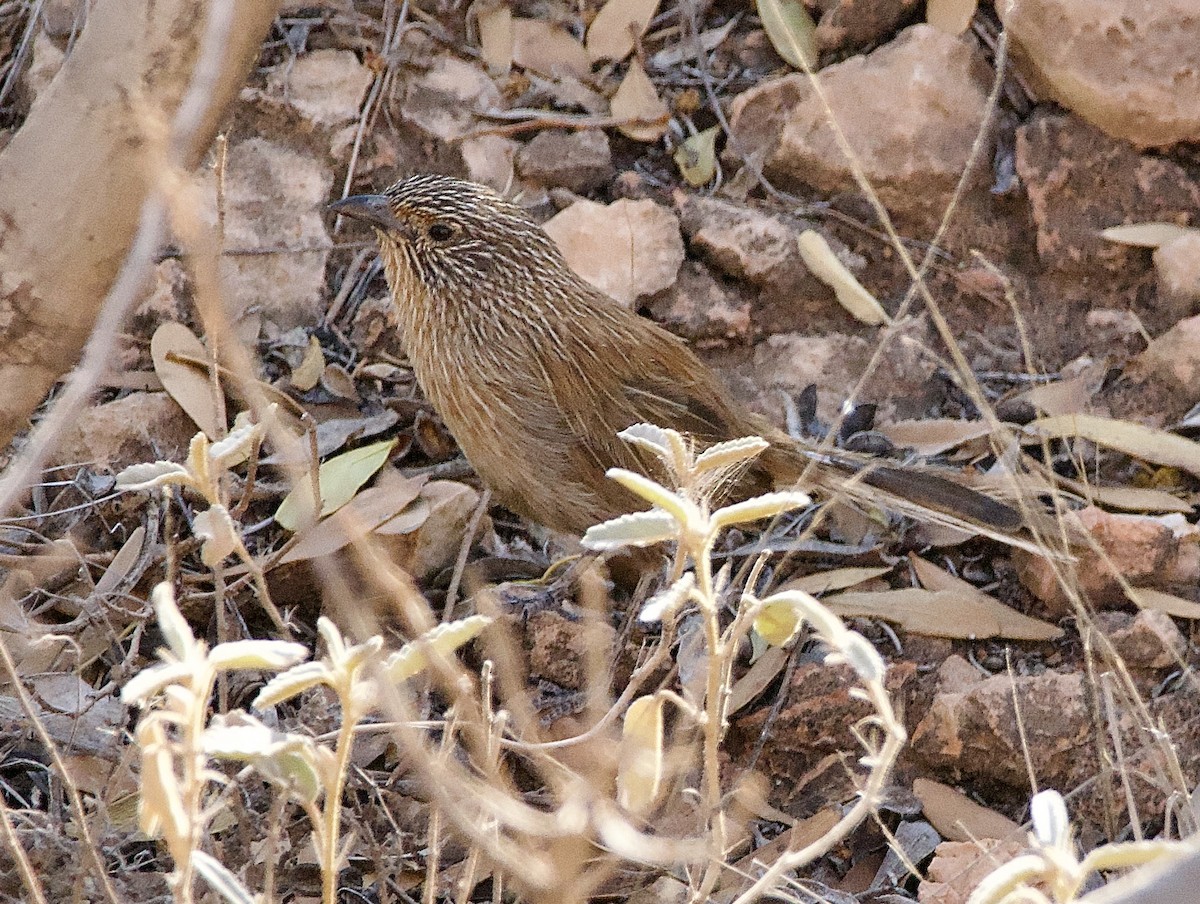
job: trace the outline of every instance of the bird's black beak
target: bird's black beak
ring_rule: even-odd
[[[364,221],[379,229],[392,232],[401,232],[405,230],[392,211],[389,199],[384,195],[358,195],[348,197],[329,204],[327,208],[340,215]]]

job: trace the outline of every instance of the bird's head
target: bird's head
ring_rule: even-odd
[[[448,176],[421,174],[399,181],[380,194],[352,196],[330,204],[330,209],[341,215],[365,221],[376,229],[389,278],[405,283],[411,281],[436,296],[446,292],[474,294],[484,291],[493,294],[512,290],[518,294],[549,278],[556,278],[569,271],[557,246],[525,212],[485,186]]]

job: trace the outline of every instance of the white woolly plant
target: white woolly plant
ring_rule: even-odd
[[[377,682],[400,683],[427,668],[430,654],[445,655],[477,636],[492,619],[479,615],[438,626],[394,653],[384,655],[382,638],[375,636],[360,644],[349,644],[331,620],[321,617],[317,628],[327,647],[324,658],[306,663],[309,649],[295,642],[250,640],[221,643],[209,650],[204,642],[195,638],[175,603],[172,587],[164,583],[155,588],[152,601],[168,647],[159,652],[163,664],[142,671],[125,685],[121,699],[145,710],[134,733],[142,755],[139,822],[146,835],[163,838],[176,863],[171,882],[176,902],[192,902],[193,875],[198,874],[230,904],[254,904],[258,899],[222,864],[200,849],[212,811],[206,800],[207,784],[224,782],[224,775],[208,767],[210,758],[247,762],[266,780],[282,788],[304,808],[313,824],[325,904],[336,904],[336,877],[347,852],[339,849],[341,800],[356,727],[382,696]],[[205,724],[217,674],[234,669],[281,671],[260,691],[253,704],[260,709],[285,701],[317,685],[328,685],[336,695],[341,708],[341,725],[332,751],[305,735],[276,731],[251,714],[239,711],[215,716]]]
[[[765,439],[750,437],[717,444],[697,454],[679,432],[639,423],[618,435],[658,458],[676,486],[672,490],[638,473],[612,468],[607,475],[653,505],[650,510],[618,517],[588,530],[583,546],[600,551],[677,541],[676,576],[670,587],[647,602],[639,616],[644,623],[670,619],[685,606],[696,606],[702,618],[707,655],[706,689],[701,712],[676,695],[658,694],[633,701],[626,714],[618,782],[620,803],[636,815],[647,814],[657,799],[662,771],[662,704],[669,698],[702,726],[704,741],[702,798],[706,808],[711,857],[703,878],[693,893],[693,900],[706,900],[718,880],[726,844],[718,750],[726,730],[726,707],[736,649],[752,628],[769,644],[784,645],[807,622],[829,649],[828,662],[850,664],[861,684],[851,692],[876,710],[854,728],[867,753],[860,761],[870,770],[857,802],[830,833],[803,849],[785,851],[735,904],[749,904],[782,882],[786,873],[820,856],[846,837],[878,806],[887,777],[906,738],[884,686],[885,664],[873,647],[809,594],[790,590],[760,599],[744,591],[732,622],[722,629],[719,615],[722,578],[714,577],[711,553],[721,531],[734,525],[761,520],[810,504],[810,497],[799,491],[771,493],[710,511],[710,495],[728,478],[769,446]],[[756,568],[746,586],[753,587],[758,572]]]
[[[1034,852],[1014,858],[998,867],[979,884],[968,900],[968,904],[1062,904],[1075,901],[1085,882],[1092,873],[1136,868],[1155,861],[1175,858],[1196,853],[1195,841],[1141,841],[1101,845],[1081,859],[1077,853],[1064,799],[1058,791],[1048,790],[1036,794],[1031,801],[1032,830],[1029,841]],[[1141,900],[1135,892],[1128,900]]]

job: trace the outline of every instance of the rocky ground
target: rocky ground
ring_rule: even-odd
[[[1197,827],[1189,796],[1200,774],[1200,708],[1195,683],[1200,554],[1193,517],[1200,469],[1194,410],[1200,389],[1200,17],[1190,0],[1025,0],[997,6],[900,0],[808,0],[815,28],[771,26],[768,11],[734,4],[580,3],[345,3],[286,4],[200,178],[222,230],[221,274],[227,320],[297,424],[302,413],[323,459],[393,439],[349,490],[369,484],[370,533],[437,611],[465,615],[478,588],[540,572],[569,547],[492,508],[408,371],[370,233],[323,210],[327,202],[430,170],[491,184],[541,220],[576,270],[615,298],[689,340],[748,406],[815,439],[833,427],[848,400],[863,406],[837,438],[870,437],[909,464],[949,464],[974,483],[1050,511],[1020,547],[839,504],[815,531],[772,531],[771,581],[817,592],[888,660],[887,684],[909,735],[879,816],[802,872],[809,888],[831,900],[962,902],[989,866],[1022,852],[1033,787],[1063,792],[1083,850],[1130,838],[1175,837]],[[272,636],[247,570],[231,558],[218,578],[194,535],[197,499],[114,492],[114,475],[138,462],[183,461],[197,428],[218,437],[241,405],[222,406],[182,358],[205,356],[188,259],[168,246],[91,409],[76,422],[20,517],[5,526],[0,617],[15,671],[96,820],[92,830],[124,901],[162,900],[170,860],[133,827],[130,716],[116,694],[161,643],[146,603],[150,587],[171,573],[197,636]],[[854,799],[860,751],[852,731],[869,710],[811,643],[759,655],[747,646],[735,666],[729,729],[721,753],[728,784],[763,778],[746,837],[725,859],[745,869]],[[432,855],[438,894],[475,875],[457,900],[487,899],[496,887],[459,839],[439,832],[398,748],[366,738],[355,755],[346,808],[357,839],[341,881],[370,901],[423,896]],[[655,635],[629,618],[648,590],[613,589],[611,618],[581,619],[579,589],[562,582],[501,591],[525,661],[515,666],[548,734],[565,737],[585,727],[589,650],[609,650],[616,694]],[[341,528],[293,541],[273,518],[287,487],[269,444],[256,477],[235,473],[237,531],[302,640],[312,641],[315,615],[369,602]],[[17,693],[0,691],[3,796],[52,901],[84,860],[42,738],[33,736]],[[87,17],[82,2],[0,3],[0,148],[51,82]],[[258,784],[225,798],[233,816],[212,830],[210,849],[252,888],[261,887],[267,799]],[[316,900],[303,829],[291,821],[275,880],[282,900]],[[596,895],[642,901],[679,895],[679,876],[632,866],[610,874]],[[317,694],[279,718],[317,733],[331,729],[328,703]],[[810,229],[831,249],[840,277],[819,276],[796,239]],[[686,685],[686,639],[656,678],[665,688]],[[756,532],[726,535],[720,561],[747,562]],[[875,299],[863,310],[830,285],[850,275]],[[821,91],[788,61],[795,45],[818,61]],[[0,896],[22,900],[21,885],[6,854]],[[228,706],[247,706],[259,684],[224,689]],[[227,594],[242,612],[227,625],[212,603]],[[340,582],[315,589],[331,557],[344,567]],[[727,902],[742,888],[726,879],[712,894]],[[924,291],[913,290],[911,262],[924,269]],[[404,627],[380,606],[385,631]]]

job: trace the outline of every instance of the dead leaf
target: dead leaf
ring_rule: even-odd
[[[816,69],[818,60],[818,48],[815,23],[805,7],[799,0],[758,0],[757,5],[760,18],[768,37],[779,56],[796,69],[804,69],[806,64],[809,69]]]
[[[280,564],[309,560],[332,554],[375,530],[401,513],[416,499],[428,476],[408,478],[402,476],[392,468],[380,475],[379,485],[361,492],[336,512],[299,533],[296,542],[280,560]]]
[[[514,28],[511,8],[506,4],[498,4],[489,9],[477,11],[477,18],[481,56],[490,74],[496,77],[507,76],[512,67],[514,56]]]
[[[548,76],[567,75],[584,79],[590,72],[590,61],[584,46],[566,31],[539,19],[513,18],[513,61],[521,67],[534,70]]]
[[[834,613],[842,616],[878,618],[898,625],[914,633],[958,639],[979,639],[998,637],[1016,640],[1046,641],[1059,637],[1063,632],[1054,625],[1019,613],[972,587],[972,594],[955,590],[934,591],[914,588],[874,592],[849,592],[826,597],[822,602]]]
[[[891,567],[845,567],[816,573],[786,582],[778,590],[800,590],[815,596],[819,596],[832,591],[845,589],[881,576],[891,571]]]
[[[320,381],[322,386],[335,397],[357,403],[361,400],[353,380],[343,367],[337,364],[328,364],[323,370]]]
[[[659,0],[607,0],[587,30],[586,45],[589,56],[594,63],[604,60],[621,61],[634,49],[635,41],[644,35],[659,8]]]
[[[746,673],[733,684],[727,704],[727,714],[731,716],[750,703],[769,686],[786,666],[791,650],[781,646],[771,646],[758,658]]]
[[[151,338],[151,352],[155,371],[167,392],[191,418],[198,428],[213,440],[219,438],[220,428],[213,384],[206,372],[190,363],[184,363],[177,358],[201,361],[207,360],[207,352],[202,342],[185,325],[175,322],[163,322]]]
[[[932,780],[919,778],[913,781],[913,793],[921,802],[924,815],[943,837],[951,841],[972,841],[983,838],[1006,839],[1023,839],[1021,826],[999,813],[976,803],[955,788]]]
[[[645,815],[653,808],[661,791],[664,768],[664,708],[667,698],[660,693],[635,699],[629,706],[625,714],[620,745],[617,778],[618,799],[622,807],[636,815]]]
[[[300,363],[293,371],[290,378],[291,386],[300,392],[307,392],[317,385],[325,366],[325,360],[320,341],[314,336],[310,336],[304,356]]]
[[[1195,506],[1163,490],[1122,486],[1096,486],[1055,474],[1055,479],[1060,486],[1092,504],[1134,512],[1147,513],[1161,513],[1165,512],[1190,513]]]
[[[146,531],[144,527],[139,526],[132,533],[111,561],[105,572],[96,582],[93,593],[97,595],[103,595],[115,590],[141,556]]]
[[[1180,468],[1200,477],[1200,445],[1177,435],[1124,420],[1110,419],[1092,415],[1079,414],[1043,418],[1025,426],[1025,442],[1030,443],[1046,439],[1081,437],[1102,446],[1112,448],[1138,459]]]
[[[613,117],[629,122],[617,127],[621,133],[634,140],[644,142],[655,142],[665,134],[670,113],[638,60],[632,60],[625,76],[609,104]]]
[[[275,519],[283,528],[293,531],[318,517],[327,516],[348,502],[363,484],[367,482],[385,463],[397,441],[393,439],[361,447],[332,458],[321,465],[318,472],[321,496],[320,513],[314,513],[313,486],[304,478],[283,500],[276,512]]]
[[[416,500],[396,517],[378,527],[374,534],[381,539],[390,539],[390,552],[402,567],[418,578],[432,573],[452,562],[457,555],[467,525],[479,504],[480,494],[469,486],[454,481],[436,480],[425,484]]]
[[[839,303],[853,316],[861,322],[872,326],[890,322],[891,318],[873,296],[856,278],[834,253],[822,235],[813,230],[806,230],[798,237],[798,247],[805,264],[814,275],[833,289]]]
[[[684,61],[696,58],[698,52],[695,41],[682,41],[655,53],[649,61],[650,68],[659,71],[674,68]],[[708,29],[701,33],[699,43],[701,51],[706,52],[714,50],[724,42],[741,19],[740,14],[732,17],[720,27]]]
[[[1130,594],[1133,602],[1140,608],[1163,612],[1174,617],[1193,619],[1200,619],[1200,604],[1190,600],[1165,592],[1149,588],[1133,588]]]
[[[1186,227],[1167,222],[1147,222],[1111,227],[1102,230],[1100,235],[1107,240],[1123,244],[1156,249],[1185,235],[1200,234],[1200,229]]]
[[[1077,414],[1086,410],[1098,385],[1095,373],[1083,373],[1071,378],[1033,387],[1017,397],[1028,402],[1045,415],[1054,416]]]
[[[952,419],[927,419],[923,420],[906,420],[880,425],[877,429],[897,446],[906,449],[912,449],[920,456],[934,456],[991,433],[991,429],[987,422],[980,420],[972,421]]]

